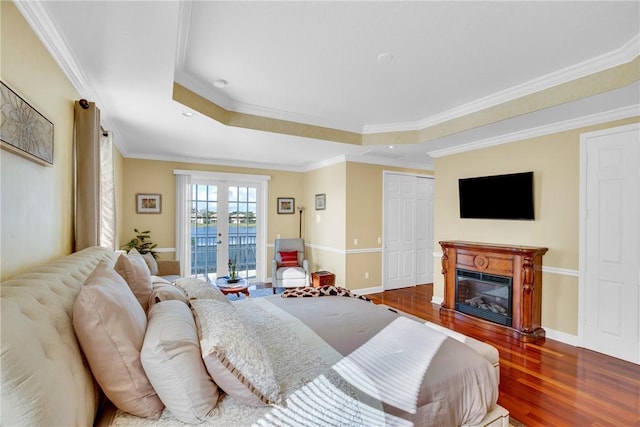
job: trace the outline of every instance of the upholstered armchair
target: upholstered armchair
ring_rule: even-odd
[[[275,288],[282,287],[297,287],[308,286],[310,282],[310,277],[308,261],[305,257],[305,251],[304,240],[299,238],[289,238],[285,239],[276,239],[274,243],[274,258],[272,261],[272,285],[275,293]]]

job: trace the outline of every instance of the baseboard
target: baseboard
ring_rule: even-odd
[[[559,331],[547,328],[543,324],[543,329],[545,329],[545,337],[557,341],[576,347],[578,346],[578,337],[574,335]]]
[[[375,287],[364,288],[351,290],[349,290],[357,295],[364,295],[383,292],[384,289],[380,285]]]

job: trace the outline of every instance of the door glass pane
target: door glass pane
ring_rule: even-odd
[[[241,186],[230,186],[228,190],[229,233],[229,259],[235,264],[239,277],[247,279],[256,278],[256,220],[257,204],[256,199],[257,189],[253,187]]]
[[[200,278],[209,282],[215,280],[217,269],[217,243],[218,239],[217,232],[218,209],[217,198],[217,187],[214,185],[196,185],[192,186],[191,240],[191,273],[193,277]]]

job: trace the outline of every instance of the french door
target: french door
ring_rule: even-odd
[[[264,190],[262,183],[235,181],[193,177],[191,183],[191,190],[188,202],[191,213],[189,220],[189,232],[191,276],[213,283],[217,277],[229,275],[229,266],[232,262],[239,277],[252,281],[264,281],[264,245],[259,243],[263,241],[265,227]]]

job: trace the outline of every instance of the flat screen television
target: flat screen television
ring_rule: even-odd
[[[488,219],[515,220],[534,220],[534,195],[533,172],[525,172],[510,174],[465,178],[459,179],[459,205],[461,218]]]

